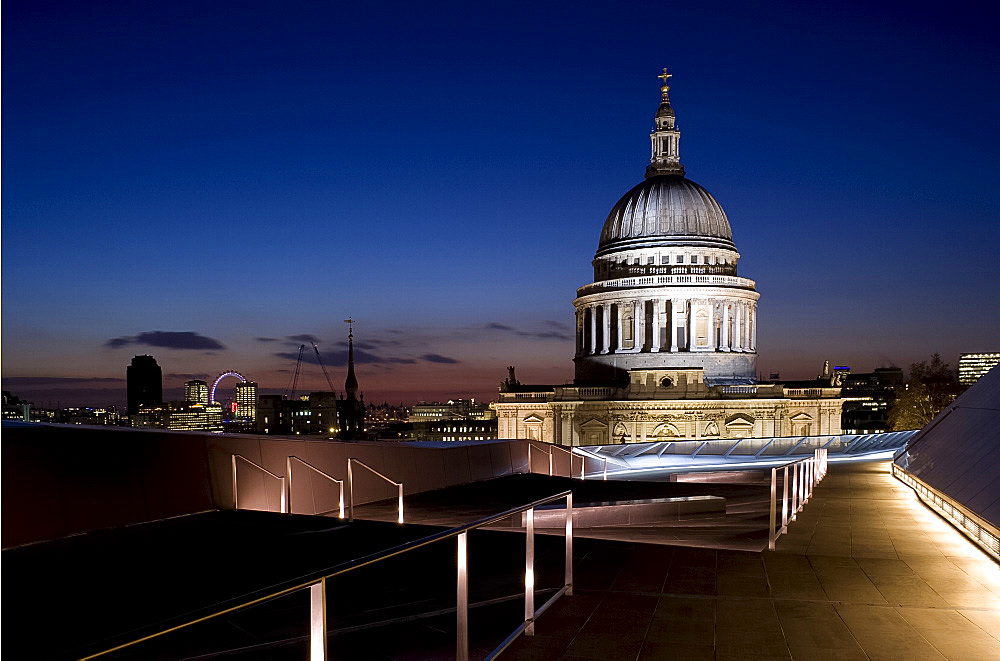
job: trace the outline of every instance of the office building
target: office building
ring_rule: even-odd
[[[257,383],[252,381],[246,381],[237,384],[235,388],[235,401],[236,405],[235,414],[236,419],[242,422],[246,422],[252,425],[256,424],[257,406]]]
[[[190,380],[185,383],[185,400],[189,402],[202,404],[206,405],[209,404],[209,389],[207,383],[202,380]]]
[[[132,415],[138,412],[140,407],[147,406],[152,406],[162,403],[162,370],[153,357],[148,355],[134,356],[127,370],[127,406],[128,414]]]
[[[960,355],[958,367],[958,373],[959,383],[964,386],[972,385],[988,372],[1000,363],[1000,353],[964,353]]]

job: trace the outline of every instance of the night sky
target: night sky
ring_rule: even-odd
[[[937,351],[954,366],[961,351],[1000,350],[998,191],[998,10],[983,3],[616,3],[47,2],[3,2],[2,387],[43,406],[124,404],[124,369],[134,354],[150,353],[163,366],[165,395],[179,397],[182,381],[236,370],[279,393],[289,382],[299,344],[316,340],[338,388],[345,379],[347,316],[356,318],[357,375],[368,402],[492,396],[511,363],[524,383],[571,381],[575,289],[592,281],[591,261],[605,217],[620,196],[643,178],[662,67],[668,67],[686,174],[714,194],[728,214],[741,257],[740,274],[758,281],[760,370],[811,379],[826,360],[861,371],[924,360]],[[298,390],[327,389],[319,368],[305,365]]]

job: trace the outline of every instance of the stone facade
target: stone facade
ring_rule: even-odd
[[[514,392],[503,392],[494,407],[498,415],[498,438],[532,439],[566,446],[614,444],[640,442],[840,434],[841,401],[839,386],[787,389],[781,384],[740,385],[707,385],[701,369],[631,370],[628,387],[559,386],[543,390],[525,386]]]

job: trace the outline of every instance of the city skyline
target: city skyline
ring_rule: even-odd
[[[165,393],[235,368],[273,393],[287,386],[300,344],[316,342],[338,388],[345,374],[348,316],[355,317],[357,377],[368,401],[492,397],[511,363],[524,383],[563,383],[572,380],[574,291],[591,280],[590,264],[605,217],[618,198],[642,178],[661,67],[668,66],[687,175],[715,195],[729,217],[741,256],[740,271],[759,283],[759,372],[797,379],[815,376],[825,359],[861,371],[924,360],[937,351],[955,368],[959,352],[994,350],[1000,313],[988,304],[1000,271],[987,246],[998,239],[994,117],[999,102],[993,81],[997,50],[989,16],[928,4],[883,3],[862,9],[772,3],[762,9],[722,3],[700,9],[626,3],[610,14],[592,5],[510,5],[431,11],[387,3],[363,7],[242,5],[86,6],[14,2],[4,5],[4,135],[3,388],[25,398],[73,405],[124,402],[126,364],[136,354],[152,354],[163,368]],[[329,390],[311,352],[304,352],[299,391]]]

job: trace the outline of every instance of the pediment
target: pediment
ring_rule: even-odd
[[[789,419],[790,421],[798,423],[808,423],[813,421],[814,419],[810,414],[803,412],[799,412],[795,414],[790,416]]]
[[[523,419],[524,424],[541,424],[544,420],[536,415],[530,415]]]
[[[755,419],[751,416],[744,413],[738,413],[728,417],[725,424],[727,428],[738,429],[746,429],[754,427]]]
[[[597,419],[590,419],[580,425],[580,429],[584,431],[602,431],[607,429],[608,425],[604,423]]]

